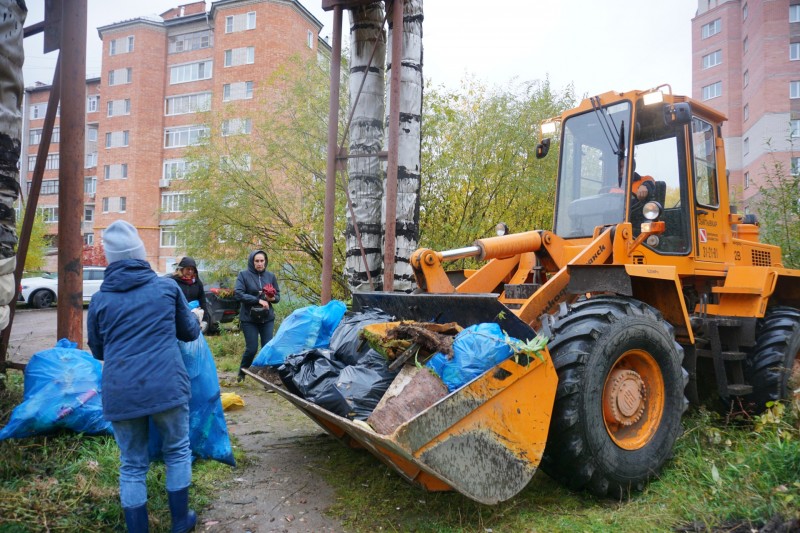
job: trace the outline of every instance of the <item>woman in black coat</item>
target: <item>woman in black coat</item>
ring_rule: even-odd
[[[247,270],[239,272],[235,286],[235,298],[241,302],[240,309],[240,327],[245,338],[246,347],[242,357],[237,381],[242,381],[245,376],[241,369],[249,368],[259,349],[258,341],[260,336],[262,347],[272,339],[274,327],[274,313],[273,304],[280,301],[280,292],[276,276],[271,272],[267,271],[268,257],[264,250],[255,250],[249,254]]]
[[[177,283],[186,298],[187,302],[198,301],[201,309],[204,311],[204,321],[210,326],[211,318],[205,295],[205,290],[202,282],[199,277],[196,262],[192,257],[186,256],[178,263],[176,272],[171,276]]]

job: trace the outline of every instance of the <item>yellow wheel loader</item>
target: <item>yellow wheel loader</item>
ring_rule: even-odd
[[[731,210],[721,129],[724,117],[709,107],[660,87],[649,91],[609,92],[584,100],[580,106],[543,125],[543,130],[559,131],[558,182],[553,228],[481,239],[469,246],[446,251],[419,249],[411,258],[419,289],[417,294],[361,293],[354,295],[354,308],[378,308],[401,319],[458,323],[464,327],[483,322],[496,322],[512,337],[528,341],[540,333],[550,339],[542,357],[512,357],[422,411],[387,436],[331,413],[280,388],[274,388],[337,438],[371,452],[409,480],[429,490],[456,490],[477,501],[490,504],[509,499],[523,489],[540,464],[548,474],[572,488],[617,497],[642,488],[665,464],[681,431],[681,417],[689,402],[708,397],[718,404],[758,413],[768,402],[798,394],[800,335],[800,271],[783,268],[780,248],[759,242],[756,220]],[[454,274],[444,267],[450,262],[468,257],[482,261],[479,269]],[[537,157],[547,157],[551,139],[543,138],[537,147]]]

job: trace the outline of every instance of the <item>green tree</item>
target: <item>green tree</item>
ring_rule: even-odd
[[[183,185],[189,194],[192,208],[178,223],[178,235],[186,253],[229,268],[232,260],[241,267],[251,249],[264,248],[269,253],[269,268],[276,273],[288,293],[312,301],[318,301],[321,287],[328,104],[328,70],[315,59],[307,61],[295,59],[282,66],[261,88],[262,113],[247,116],[232,102],[217,116],[210,115],[211,134],[204,144],[189,152],[187,158],[191,167]],[[343,239],[337,239],[335,245],[333,292],[335,298],[346,298],[349,292],[343,276],[344,252]],[[337,211],[335,234],[342,235],[345,225],[343,192],[339,186]],[[250,134],[235,134],[249,120],[252,127]]]
[[[46,265],[45,254],[48,244],[46,237],[46,226],[44,216],[42,212],[37,210],[31,231],[25,262],[25,271],[38,271],[43,269]],[[16,229],[18,237],[22,235],[22,228],[23,218],[21,215],[16,222]],[[22,211],[24,214],[24,204]]]
[[[759,186],[759,197],[756,203],[756,210],[759,216],[761,237],[763,241],[781,247],[784,266],[791,268],[800,268],[800,172],[796,168],[790,169],[772,153],[769,160],[762,167],[762,182]]]
[[[441,250],[468,245],[477,238],[493,236],[495,224],[502,221],[514,232],[552,227],[557,162],[557,145],[552,146],[550,157],[539,160],[535,159],[535,147],[539,141],[539,123],[575,105],[572,86],[558,93],[551,88],[549,80],[492,88],[474,80],[466,80],[459,91],[449,91],[439,88],[430,89],[426,92],[422,139],[421,246]]]

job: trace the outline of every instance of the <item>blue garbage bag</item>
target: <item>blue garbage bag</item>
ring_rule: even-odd
[[[35,353],[25,368],[23,402],[14,409],[8,423],[0,432],[0,440],[11,438],[22,438],[53,433],[62,429],[91,434],[109,434],[113,432],[111,424],[102,417],[101,382],[102,365],[87,352],[77,349],[77,344],[66,339],[60,339],[54,348]]]
[[[191,386],[190,413],[190,443],[193,455],[197,458],[212,459],[235,467],[235,462],[220,398],[220,390],[216,367],[209,347],[202,333],[196,340],[189,342],[178,341]],[[162,438],[155,425],[151,420],[149,430],[149,452],[152,459],[161,459]]]
[[[513,352],[508,340],[513,343],[515,339],[506,337],[498,324],[494,323],[481,323],[469,327],[460,332],[455,338],[453,344],[453,357],[449,360],[441,353],[436,354],[425,364],[440,376],[450,392],[459,388],[511,356]]]
[[[256,366],[275,366],[282,365],[285,361],[287,356],[316,348],[328,348],[332,334],[345,314],[346,306],[342,301],[332,300],[327,304],[323,306],[308,306],[296,310],[283,321],[274,337],[260,351],[252,364]]]

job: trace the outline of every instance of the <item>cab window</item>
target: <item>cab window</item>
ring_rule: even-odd
[[[704,206],[713,207],[719,207],[719,200],[717,184],[717,177],[715,144],[713,127],[710,123],[695,117],[692,121],[692,140],[694,163],[695,189],[695,195],[697,203]]]

